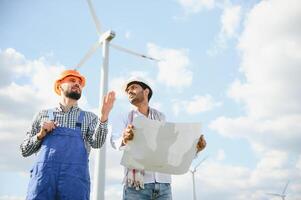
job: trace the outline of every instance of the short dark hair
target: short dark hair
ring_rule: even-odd
[[[127,88],[131,85],[133,84],[137,84],[141,86],[143,89],[143,90],[148,89],[149,89],[148,100],[149,102],[152,96],[152,92],[153,93],[151,88],[146,84],[142,82],[138,81],[134,81],[129,83],[128,82]]]

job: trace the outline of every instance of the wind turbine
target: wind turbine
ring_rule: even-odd
[[[265,193],[268,195],[280,197],[282,200],[285,200],[286,195],[287,196],[286,192],[289,182],[288,180],[281,194],[277,193]]]
[[[192,175],[193,189],[193,200],[196,200],[197,199],[196,196],[195,180],[195,173],[199,165],[203,162],[209,157],[207,155],[206,157],[199,161],[193,166],[191,164],[191,166],[189,170],[190,171]]]
[[[118,45],[112,44],[110,42],[115,36],[115,32],[111,30],[102,33],[100,21],[98,19],[92,4],[91,0],[86,0],[89,6],[89,10],[91,14],[96,27],[97,34],[99,35],[99,39],[94,43],[85,55],[78,64],[75,69],[80,68],[102,45],[102,58],[103,62],[101,67],[100,78],[100,101],[108,91],[108,75],[109,53],[109,46],[110,46],[116,49],[136,56],[154,61],[158,61],[160,60],[136,52],[125,48]],[[92,200],[104,200],[105,176],[106,149],[105,145],[100,149],[96,150],[96,154],[94,172],[94,183],[92,193]]]

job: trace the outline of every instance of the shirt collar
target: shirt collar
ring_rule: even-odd
[[[78,105],[76,104],[71,107],[70,108],[68,111],[68,112],[73,111],[79,109]],[[60,102],[59,105],[57,108],[59,111],[64,112],[63,107],[63,106]]]
[[[139,115],[146,116],[140,112],[139,112],[137,107],[135,107],[133,108],[134,112],[135,112]],[[152,109],[149,105],[148,108],[149,110],[148,115],[147,117],[149,118],[151,115]]]

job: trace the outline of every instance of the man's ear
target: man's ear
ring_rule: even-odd
[[[145,90],[144,88],[144,93],[145,93],[147,97],[150,91],[147,87]]]
[[[60,83],[58,86],[58,89],[62,91],[63,89],[63,88]]]

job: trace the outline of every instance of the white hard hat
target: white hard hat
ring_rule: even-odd
[[[150,98],[152,95],[152,89],[150,85],[151,85],[148,81],[141,77],[135,76],[136,77],[131,77],[126,81],[125,82],[123,85],[123,88],[122,86],[123,91],[126,91],[127,87],[128,89],[129,84],[134,82],[140,85],[145,89],[144,87],[147,87],[150,91],[150,95],[151,93]]]

